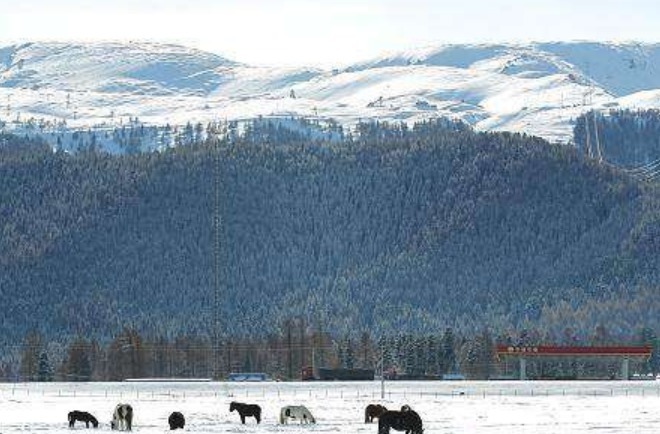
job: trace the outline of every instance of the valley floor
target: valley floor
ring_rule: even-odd
[[[167,418],[172,411],[181,411],[186,417],[185,431],[203,433],[229,432],[236,433],[299,433],[304,431],[335,433],[377,433],[377,424],[364,424],[364,407],[370,403],[381,402],[391,410],[407,403],[421,415],[426,433],[563,433],[657,433],[660,425],[660,381],[618,382],[385,382],[385,399],[380,399],[381,385],[378,381],[357,383],[214,383],[56,383],[0,384],[0,407],[2,411],[0,434],[31,432],[70,433],[67,423],[67,413],[72,410],[84,410],[93,413],[100,421],[98,431],[110,431],[109,424],[114,406],[122,401],[132,404],[135,410],[134,431],[145,433],[168,433]],[[285,426],[279,425],[277,419],[281,405],[306,405],[317,419],[317,425],[302,426],[295,423]],[[241,425],[238,414],[228,412],[229,402],[234,401],[260,404],[263,409],[261,425],[249,417],[246,425]],[[84,425],[76,425],[75,430],[84,430]]]

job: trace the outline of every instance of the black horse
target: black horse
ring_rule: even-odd
[[[170,430],[183,429],[185,424],[185,419],[182,413],[178,412],[174,412],[169,416],[168,421],[170,428]]]
[[[378,434],[389,434],[391,428],[392,428],[398,431],[404,431],[408,434],[423,434],[423,430],[422,421],[419,415],[408,406],[404,406],[401,411],[387,411],[380,416],[379,423]]]
[[[385,412],[387,411],[387,408],[382,405],[378,404],[369,404],[365,409],[365,423],[369,423],[373,422],[373,419],[378,418]]]
[[[236,402],[230,402],[230,412],[237,410],[240,416],[242,424],[245,424],[245,418],[251,416],[255,418],[258,424],[260,423],[261,419],[261,406],[254,404],[247,404]]]
[[[91,414],[87,412],[74,410],[68,413],[69,428],[73,428],[76,421],[85,422],[87,428],[89,428],[89,424],[91,423],[95,429],[98,427],[98,420]]]

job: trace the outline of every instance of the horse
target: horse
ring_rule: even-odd
[[[113,430],[132,431],[133,410],[132,406],[128,404],[118,404],[114,410],[113,417],[111,423],[111,429]]]
[[[91,423],[95,429],[98,427],[98,420],[91,414],[87,412],[74,410],[68,413],[69,428],[73,428],[76,421],[85,422],[87,428],[89,428],[89,424]]]
[[[305,406],[299,405],[301,406],[286,406],[281,408],[279,420],[280,424],[287,424],[289,418],[294,419],[299,419],[301,424],[306,423],[316,423],[316,421],[309,410]]]
[[[168,423],[170,427],[170,430],[183,429],[185,424],[185,419],[182,413],[178,412],[174,412],[172,413],[171,413],[168,419]]]
[[[239,414],[241,419],[242,424],[245,424],[245,417],[254,417],[259,425],[261,418],[261,406],[254,404],[247,404],[236,402],[231,402],[229,410],[232,412],[236,409]]]
[[[408,434],[423,434],[423,430],[422,421],[419,415],[408,406],[404,405],[400,411],[386,411],[379,417],[378,434],[389,434],[391,428],[392,428],[398,431],[404,431]]]
[[[382,405],[378,404],[369,404],[365,409],[365,423],[372,423],[374,418],[379,418],[383,413],[387,411],[387,408]]]

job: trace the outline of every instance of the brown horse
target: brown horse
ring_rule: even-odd
[[[174,412],[172,413],[171,413],[168,419],[168,423],[170,427],[170,430],[183,429],[184,429],[185,423],[185,418],[181,412]]]
[[[387,411],[387,408],[382,405],[378,404],[369,404],[365,409],[365,423],[372,423],[375,418],[379,418],[383,413]]]
[[[408,434],[423,434],[423,430],[422,421],[419,415],[408,406],[404,405],[401,411],[387,411],[382,414],[379,419],[379,423],[378,434],[389,434],[391,428],[400,431],[404,431]]]
[[[233,412],[235,409],[239,413],[241,420],[242,424],[245,424],[245,417],[254,417],[259,425],[261,418],[261,406],[254,404],[247,404],[236,402],[230,402],[230,412]]]
[[[90,422],[94,428],[98,428],[98,420],[91,414],[87,412],[74,410],[74,411],[68,413],[69,428],[73,428],[76,421],[80,421],[85,423],[87,428],[89,428]]]

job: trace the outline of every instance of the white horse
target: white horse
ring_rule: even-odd
[[[309,410],[305,406],[299,405],[301,406],[286,406],[281,408],[279,420],[280,424],[287,424],[289,419],[299,419],[301,424],[306,423],[316,423],[316,421]]]
[[[118,404],[114,410],[113,417],[111,423],[111,430],[132,431],[133,410],[132,406],[128,404]]]

